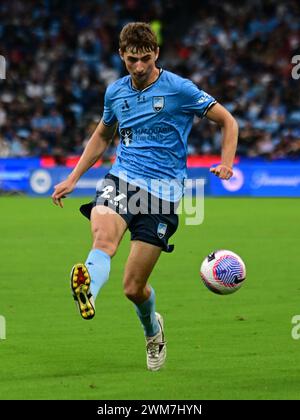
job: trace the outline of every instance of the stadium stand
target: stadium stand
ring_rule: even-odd
[[[0,54],[5,57],[7,64],[7,79],[0,81],[0,157],[19,156],[53,156],[59,164],[67,155],[79,155],[102,114],[104,90],[108,84],[124,74],[123,66],[118,56],[118,35],[122,26],[129,21],[142,20],[151,22],[159,36],[161,47],[160,66],[191,79],[201,88],[211,94],[231,111],[239,121],[240,129],[238,155],[244,157],[261,157],[271,160],[283,158],[300,159],[300,98],[299,94],[300,81],[292,77],[292,57],[300,53],[300,3],[295,0],[277,2],[272,0],[228,1],[221,3],[215,0],[198,1],[158,0],[149,3],[133,0],[64,1],[52,0],[34,1],[2,0],[0,6]],[[217,154],[220,150],[220,133],[213,123],[195,120],[188,147],[189,155]],[[117,137],[104,158],[109,160],[114,154],[118,139]]]

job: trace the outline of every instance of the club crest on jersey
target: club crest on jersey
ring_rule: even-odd
[[[164,107],[165,103],[165,98],[162,96],[156,96],[152,98],[154,99],[153,100],[152,105],[153,105],[153,109],[157,112],[161,111]]]
[[[167,229],[167,224],[163,223],[159,223],[157,230],[157,234],[160,239],[161,239],[165,236]]]

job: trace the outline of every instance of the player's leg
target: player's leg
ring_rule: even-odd
[[[93,208],[91,215],[91,226],[93,238],[93,245],[86,261],[86,264],[92,277],[91,288],[92,293],[95,298],[103,285],[107,281],[110,269],[110,260],[115,254],[122,238],[127,228],[127,224],[123,218],[112,210],[107,207],[99,205]]]
[[[95,313],[95,300],[100,290],[108,279],[110,270],[110,263],[127,228],[127,224],[123,218],[112,210],[105,206],[98,205],[93,208],[91,215],[91,226],[93,237],[93,245],[85,264],[76,264],[73,268],[71,276],[71,285],[75,301],[78,303],[78,307],[81,314],[84,319],[92,319]]]
[[[131,241],[131,250],[126,264],[123,283],[124,287],[124,292],[127,298],[131,300],[135,305],[136,311],[144,329],[146,339],[147,361],[147,365],[150,370],[157,370],[161,368],[164,363],[166,355],[166,348],[163,327],[163,321],[161,315],[155,312],[155,293],[152,287],[147,284],[148,279],[161,253],[161,247],[136,240]]]

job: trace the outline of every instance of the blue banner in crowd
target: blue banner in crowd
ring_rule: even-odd
[[[222,181],[210,173],[208,168],[188,168],[188,174],[190,191],[195,194],[196,190],[195,185],[192,180],[198,179],[202,179],[204,183],[205,196],[242,196],[265,197],[300,197],[300,164],[293,162],[274,162],[270,163],[254,162],[248,163],[242,163],[234,168],[234,176],[228,181]],[[19,159],[0,159],[0,190],[5,191],[20,191],[31,195],[42,196],[51,196],[55,185],[65,179],[72,170],[64,167],[58,167],[51,169],[40,168],[39,158]],[[101,167],[97,169],[91,169],[81,178],[72,194],[74,196],[94,196],[97,182],[105,176],[109,169],[108,167]]]
[[[25,192],[28,191],[28,185],[31,169],[40,167],[40,158],[0,158],[0,191],[21,191]]]
[[[27,192],[31,195],[50,196],[54,190],[54,186],[59,183],[66,179],[69,174],[72,170],[65,168],[55,168],[53,169],[38,169],[31,172],[29,180],[29,188]],[[79,181],[76,186],[76,189],[72,192],[71,196],[89,196],[94,197],[96,188],[98,181],[103,178],[108,171],[108,168],[99,168],[97,169],[90,169]]]
[[[291,163],[290,165],[284,164],[268,163],[270,164],[256,164],[254,165],[242,164],[234,168],[234,176],[228,181],[220,181],[218,178],[211,176],[210,185],[210,194],[214,196],[242,196],[265,197],[300,197],[300,164]]]
[[[64,180],[65,180],[71,171],[71,169],[61,168],[55,168],[51,169],[37,169],[32,171],[29,178],[27,193],[31,195],[48,196],[52,194],[55,185]],[[97,184],[108,172],[109,168],[102,167],[97,169],[90,169],[79,181],[76,186],[76,189],[72,192],[72,196],[94,196]],[[188,177],[190,180],[203,179],[205,191],[209,194],[209,170],[206,168],[191,168],[188,173]],[[196,183],[189,183],[187,186],[187,190],[188,194],[193,193],[193,196],[196,192]]]

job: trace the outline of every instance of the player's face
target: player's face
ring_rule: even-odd
[[[156,52],[152,51],[138,52],[127,51],[123,53],[120,53],[121,57],[125,64],[126,68],[130,75],[132,79],[134,86],[140,89],[145,87],[153,82],[157,78],[159,71],[155,64],[156,60],[157,60],[159,51],[158,52],[158,48]]]

